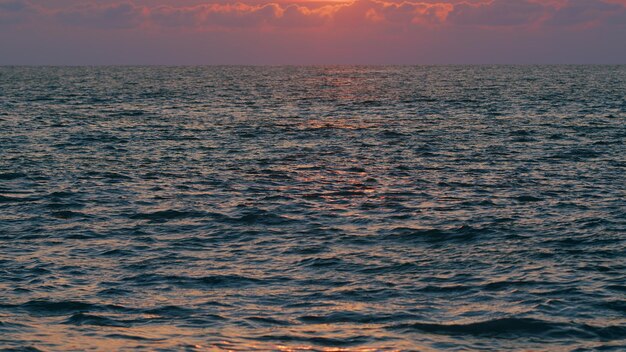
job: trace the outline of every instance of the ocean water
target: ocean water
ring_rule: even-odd
[[[0,346],[8,350],[41,351],[129,350],[188,351],[389,351],[474,350],[625,351],[626,343],[626,66],[480,66],[362,67],[0,67]]]

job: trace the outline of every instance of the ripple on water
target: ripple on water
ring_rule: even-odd
[[[626,76],[625,66],[532,66],[332,67],[1,67],[0,159],[0,348],[27,351],[142,349],[168,351],[193,350],[381,350],[625,350],[626,238],[624,183],[626,118],[623,101]]]
[[[622,325],[602,326],[593,326],[585,324],[564,323],[552,322],[538,319],[528,318],[501,318],[486,321],[463,324],[443,324],[421,323],[400,324],[390,327],[393,329],[398,329],[413,330],[428,333],[449,335],[468,335],[486,337],[509,338],[522,338],[527,337],[560,339],[565,338],[582,339],[595,338],[605,340],[619,339],[623,337],[626,332],[626,326]]]

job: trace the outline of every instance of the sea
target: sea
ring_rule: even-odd
[[[0,351],[626,351],[626,66],[382,66],[0,67]]]

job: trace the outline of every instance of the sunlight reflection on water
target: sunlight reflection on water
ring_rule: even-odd
[[[0,346],[45,350],[170,350],[265,351],[526,350],[625,349],[625,192],[623,181],[626,132],[625,66],[465,67],[182,67],[0,68]]]

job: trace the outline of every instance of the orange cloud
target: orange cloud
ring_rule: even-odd
[[[233,3],[207,3],[194,6],[141,6],[130,1],[110,4],[89,3],[85,5],[62,7],[51,9],[35,6],[27,0],[0,0],[0,24],[20,24],[30,21],[43,22],[52,20],[64,25],[105,29],[160,28],[181,28],[200,31],[223,30],[298,28],[368,28],[374,25],[387,28],[431,26],[515,27],[548,25],[552,26],[607,25],[619,25],[626,16],[626,0],[458,0],[422,0],[417,2],[385,0],[356,0],[351,2],[291,3],[282,1],[259,4]]]
[[[337,27],[348,28],[370,28],[375,25],[385,31],[393,29],[423,26],[432,26],[444,24],[448,15],[453,9],[453,5],[445,3],[401,2],[394,2],[374,0],[362,0],[353,2],[338,9],[332,16],[332,24]]]
[[[188,27],[198,29],[233,28],[260,27],[307,27],[321,25],[328,20],[340,5],[331,5],[311,9],[307,7],[298,5],[282,5],[275,3],[270,3],[258,5],[251,5],[240,3],[233,4],[208,4],[182,8],[170,7],[158,7],[150,11],[148,20],[153,24],[171,27]]]
[[[270,3],[258,5],[250,5],[241,3],[231,4],[208,4],[189,7],[157,7],[149,11],[148,21],[158,26],[204,29],[260,27],[273,28],[317,27],[327,24],[332,24],[344,27],[361,25],[369,23],[404,24],[422,25],[444,23],[449,13],[453,10],[454,6],[446,3],[420,3],[406,2],[398,3],[373,0],[361,0],[353,2],[332,4],[316,7],[311,7],[303,5]]]

